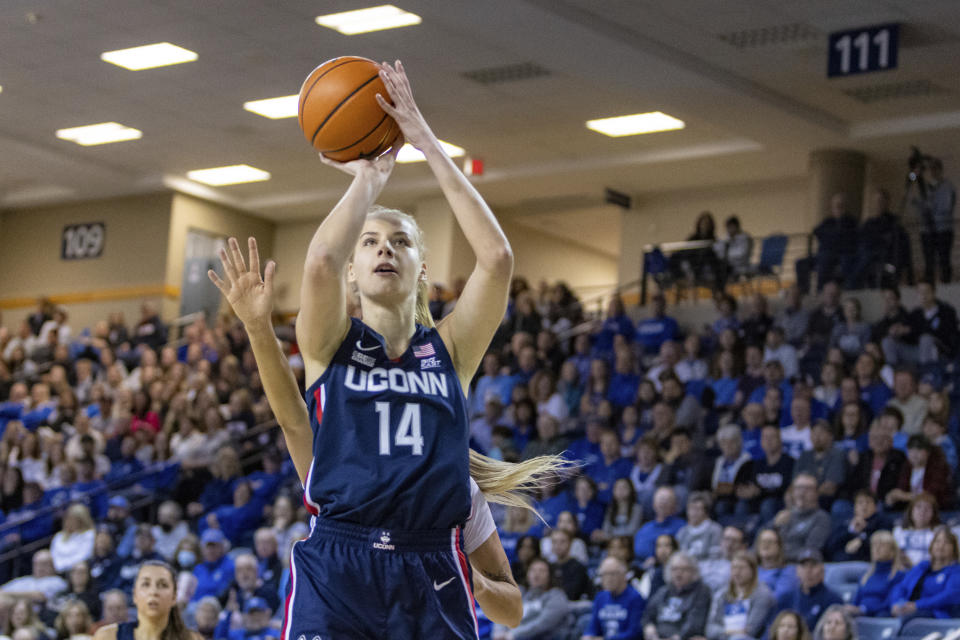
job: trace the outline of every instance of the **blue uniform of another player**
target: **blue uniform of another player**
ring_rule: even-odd
[[[452,360],[436,330],[418,325],[407,351],[395,361],[388,358],[382,336],[354,318],[348,332],[324,373],[306,391],[313,432],[313,461],[306,481],[304,501],[314,518],[310,536],[294,545],[291,560],[291,589],[285,607],[284,640],[309,640],[335,638],[477,638],[469,571],[459,529],[469,515],[471,506],[468,469],[469,426],[466,403]]]

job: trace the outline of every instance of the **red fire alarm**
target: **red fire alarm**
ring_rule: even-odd
[[[484,164],[483,159],[467,157],[464,161],[464,174],[468,176],[482,176],[484,172]]]

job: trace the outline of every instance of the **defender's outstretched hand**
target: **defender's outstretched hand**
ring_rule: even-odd
[[[268,261],[262,278],[260,271],[260,260],[256,240],[252,237],[248,238],[249,256],[249,269],[245,263],[237,240],[231,237],[228,241],[228,250],[221,249],[219,254],[224,270],[226,280],[221,279],[212,269],[208,271],[209,278],[225,296],[232,309],[244,325],[265,321],[270,322],[273,307],[273,281],[276,265],[273,261]]]

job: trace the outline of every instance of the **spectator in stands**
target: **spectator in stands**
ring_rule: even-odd
[[[196,590],[197,582],[194,570],[202,555],[199,538],[190,532],[180,542],[175,550],[171,564],[177,573],[177,600],[179,605],[186,607]]]
[[[751,513],[760,513],[760,522],[770,522],[784,506],[784,499],[787,488],[793,477],[794,460],[783,452],[780,427],[774,424],[767,424],[761,429],[760,444],[764,457],[752,461],[751,472],[737,488],[737,515],[745,515]]]
[[[902,423],[902,414],[895,408],[887,407],[871,426],[868,435],[868,449],[857,457],[857,461],[847,481],[847,491],[854,492],[864,488],[884,501],[888,493],[898,485],[902,469],[906,463],[906,456],[900,451],[893,448],[893,437]]]
[[[634,539],[634,552],[636,557],[644,561],[654,555],[654,547],[657,537],[664,534],[675,536],[685,523],[683,519],[675,515],[678,507],[676,494],[672,488],[667,486],[662,486],[656,490],[653,503],[654,519],[641,526]]]
[[[234,558],[234,575],[225,595],[221,597],[221,602],[229,611],[243,611],[248,600],[255,598],[262,598],[268,606],[271,614],[276,611],[280,604],[278,593],[263,581],[258,574],[258,565],[256,556],[249,553],[241,553]]]
[[[154,549],[154,539],[151,525],[144,523],[137,525],[133,552],[124,561],[119,571],[120,586],[126,593],[132,594],[134,590],[136,577],[144,563],[164,560]]]
[[[699,434],[703,429],[704,410],[698,401],[691,395],[686,394],[684,385],[676,375],[668,373],[661,376],[662,396],[663,401],[670,405],[674,411],[674,419],[677,426],[686,427]]]
[[[121,495],[114,495],[109,499],[106,519],[102,523],[110,532],[116,541],[116,552],[121,558],[125,558],[132,554],[137,527],[137,522],[130,514],[130,504],[128,499]]]
[[[830,605],[843,603],[841,597],[823,584],[824,568],[822,555],[818,549],[804,549],[797,557],[797,573],[800,588],[779,598],[778,603],[779,610],[789,609],[799,612],[809,627],[815,626],[817,620],[820,616]]]
[[[569,600],[573,601],[592,597],[592,582],[584,565],[571,555],[573,537],[567,530],[556,528],[550,533],[551,549],[554,559],[551,566],[552,576],[552,584],[562,589]]]
[[[850,402],[843,405],[835,414],[835,422],[834,431],[839,437],[838,446],[846,453],[848,464],[855,465],[860,453],[866,451],[869,445],[867,430],[867,412],[860,402]]]
[[[922,364],[935,363],[942,358],[953,358],[957,351],[958,324],[956,311],[953,306],[935,297],[935,287],[931,281],[923,281],[918,284],[920,305],[909,313],[909,324],[914,333],[902,336],[898,339],[890,339],[884,343],[884,352],[891,352],[894,357],[891,362],[905,362],[909,364]]]
[[[598,498],[596,482],[588,476],[580,475],[574,482],[574,498],[570,506],[570,511],[577,521],[578,527],[584,539],[591,540],[594,532],[602,528],[605,510],[604,504]]]
[[[715,294],[714,299],[719,316],[711,325],[711,329],[714,335],[718,336],[727,330],[733,330],[739,334],[740,328],[740,322],[737,316],[737,310],[738,306],[736,298],[731,295],[724,292],[719,292]]]
[[[956,469],[960,466],[960,462],[955,444],[953,440],[947,433],[947,426],[939,419],[930,414],[923,420],[922,433],[930,442],[941,450],[949,468]]]
[[[516,582],[522,587],[526,587],[526,581],[527,571],[532,560],[541,557],[540,542],[536,536],[529,535],[525,535],[515,540],[516,545],[514,554],[515,558],[511,563],[511,572]],[[506,551],[507,545],[507,538],[501,538]]]
[[[58,640],[68,640],[74,638],[78,640],[85,638],[89,638],[92,632],[93,618],[87,604],[80,600],[75,600],[65,604],[56,619],[54,626]]]
[[[593,539],[606,541],[618,537],[628,537],[632,539],[639,529],[643,521],[643,508],[638,502],[633,483],[628,477],[620,477],[613,484],[612,499],[607,507],[602,529],[597,531],[603,535],[594,534]]]
[[[567,531],[572,538],[570,555],[586,567],[589,561],[587,547],[576,517],[571,511],[563,511],[557,516],[555,528]],[[540,544],[541,554],[547,561],[552,563],[556,561],[557,557],[552,548],[552,537],[548,534],[542,538]]]
[[[879,414],[893,395],[891,390],[882,380],[879,375],[879,363],[870,353],[864,352],[857,357],[854,369],[854,374],[859,387],[861,400],[868,406],[874,415]]]
[[[939,263],[939,269],[942,282],[946,283],[952,281],[951,254],[954,236],[954,209],[956,201],[956,192],[950,181],[944,178],[942,161],[938,158],[932,158],[926,163],[924,174],[927,186],[927,200],[925,204],[921,237],[925,267],[925,279],[932,282],[935,276],[936,264]]]
[[[934,531],[941,523],[938,504],[934,496],[925,492],[921,492],[912,499],[905,510],[902,523],[894,528],[893,534],[900,549],[910,561],[910,566],[916,566],[924,561],[929,560],[929,547],[933,539]]]
[[[548,638],[564,624],[569,614],[570,605],[563,591],[552,584],[550,567],[546,560],[538,558],[531,561],[527,576],[527,587],[523,593],[523,617],[519,626],[512,630],[495,624],[492,636],[493,640],[515,640]]]
[[[736,488],[747,484],[752,474],[752,458],[744,449],[740,427],[735,424],[727,424],[719,429],[717,433],[717,443],[721,453],[714,463],[711,481],[711,488],[715,501],[715,510],[719,519],[734,513],[737,498]]]
[[[693,450],[693,443],[691,433],[689,429],[679,427],[672,430],[669,434],[669,447],[664,455],[664,459],[667,464],[659,482],[660,486],[670,487],[674,490],[677,501],[685,505],[686,498],[691,491],[706,489],[709,485],[711,462],[703,454],[701,449]]]
[[[642,619],[646,602],[628,583],[626,565],[615,557],[607,557],[600,565],[598,573],[603,588],[594,601],[591,617],[582,640],[599,640],[615,638],[642,638]]]
[[[484,413],[484,406],[493,394],[500,398],[501,406],[509,401],[509,397],[506,393],[508,386],[506,378],[502,373],[500,359],[497,353],[491,350],[485,354],[482,364],[482,374],[476,382],[468,403],[470,410],[471,418]]]
[[[536,373],[530,382],[531,397],[537,404],[538,414],[550,414],[559,421],[565,420],[568,416],[568,407],[562,395],[557,391],[555,377],[551,371],[543,369]]]
[[[155,550],[168,562],[173,562],[176,549],[182,539],[189,534],[189,526],[183,519],[182,509],[179,504],[173,501],[166,501],[160,504],[157,514],[157,524],[153,526],[152,531],[155,541]]]
[[[661,347],[665,342],[676,340],[679,336],[679,328],[676,320],[666,314],[666,301],[663,293],[657,292],[652,297],[652,317],[640,321],[636,328],[636,340],[641,345],[646,356],[652,356],[660,352]]]
[[[791,400],[790,410],[792,423],[781,431],[781,437],[785,452],[795,459],[799,459],[803,452],[813,449],[812,438],[812,420],[811,402],[808,398],[797,396]]]
[[[862,351],[871,338],[870,326],[862,320],[862,312],[861,305],[858,299],[850,297],[844,300],[842,304],[843,320],[834,325],[828,346],[840,348],[848,362],[852,362]]]
[[[700,561],[701,580],[714,592],[723,589],[730,579],[731,561],[736,554],[746,549],[746,537],[743,530],[734,526],[726,526],[723,530],[721,542],[721,556]]]
[[[675,372],[680,380],[685,381],[696,381],[705,380],[708,375],[708,369],[706,361],[702,358],[702,344],[699,336],[695,333],[691,333],[683,340],[683,356],[677,363],[675,367]]]
[[[737,364],[736,355],[730,350],[722,350],[715,355],[708,383],[714,395],[714,409],[722,414],[731,411],[735,411],[742,402],[742,398],[738,391],[742,379]]]
[[[687,522],[676,532],[676,539],[680,549],[698,561],[698,562],[721,556],[721,545],[723,534],[723,528],[716,522],[710,519],[711,497],[708,492],[694,492],[688,498],[686,508]]]
[[[890,211],[890,200],[888,192],[883,189],[874,189],[870,195],[869,206],[871,215],[862,224],[859,231],[859,245],[854,265],[847,280],[848,288],[875,287],[885,284],[890,285],[897,285],[904,275],[912,285],[913,280],[911,251],[909,238],[897,215]]]
[[[845,452],[834,445],[833,429],[827,421],[819,420],[811,427],[810,434],[812,448],[801,453],[795,465],[795,474],[807,474],[813,476],[817,483],[817,491],[821,508],[829,510],[845,481],[847,472],[847,464]]]
[[[765,366],[763,362],[763,350],[758,346],[747,346],[744,350],[744,369],[737,387],[737,403],[742,404],[747,401],[754,402],[758,401],[752,400],[754,392],[759,388],[763,386],[765,382]]]
[[[14,604],[10,615],[10,623],[13,630],[12,637],[18,637],[19,633],[25,630],[31,631],[35,640],[50,639],[55,637],[55,633],[46,626],[39,618],[36,611],[31,603],[27,600],[21,599]]]
[[[611,503],[613,485],[618,479],[629,478],[632,469],[632,465],[629,459],[621,457],[621,443],[616,431],[609,429],[601,431],[599,446],[601,453],[600,459],[585,468],[584,472],[597,484],[597,499],[605,505]]]
[[[902,469],[897,487],[891,490],[885,497],[885,502],[888,507],[896,509],[901,507],[923,491],[934,496],[940,509],[950,508],[954,500],[954,489],[951,481],[952,471],[948,466],[942,451],[921,434],[910,436],[907,445],[907,462]]]
[[[797,348],[801,347],[805,342],[810,313],[803,305],[803,298],[805,290],[801,290],[798,286],[794,285],[787,289],[785,296],[785,302],[780,314],[774,319],[774,325],[783,329],[786,342]]]
[[[28,600],[39,603],[51,601],[58,595],[67,590],[68,586],[67,582],[56,574],[50,550],[42,549],[34,553],[32,560],[32,574],[16,578],[0,587],[0,591]]]
[[[666,585],[658,590],[648,601],[642,620],[645,640],[667,640],[673,638],[685,640],[704,636],[712,597],[709,588],[701,581],[696,561],[684,552],[677,552],[671,557],[667,568],[668,576]]]
[[[647,600],[662,587],[665,585],[665,573],[667,565],[670,559],[679,549],[678,543],[672,535],[665,534],[657,537],[655,544],[655,550],[652,558],[648,558],[640,565],[644,570],[639,586],[638,592]]]
[[[847,521],[842,521],[835,525],[833,532],[827,543],[827,557],[832,561],[868,561],[870,556],[871,548],[868,542],[877,531],[890,529],[890,522],[886,515],[878,510],[876,498],[868,491],[861,489],[854,495],[853,510],[853,516]]]
[[[63,528],[52,538],[50,550],[56,573],[66,573],[77,563],[87,561],[93,556],[95,532],[93,522],[88,509],[82,504],[73,504],[67,510],[63,520]]]
[[[277,593],[280,577],[283,567],[278,556],[278,547],[277,538],[273,530],[265,526],[256,530],[254,537],[254,549],[257,561],[257,571],[258,575],[268,587],[272,589],[273,593]]]
[[[766,585],[758,580],[757,571],[757,562],[753,555],[741,550],[731,559],[730,576],[727,585],[714,596],[707,624],[706,633],[707,640],[718,640],[750,638],[761,638],[768,619],[775,609],[776,601],[772,593]]]
[[[829,216],[813,229],[812,235],[817,239],[818,247],[815,257],[797,261],[797,281],[802,291],[808,291],[811,266],[815,266],[819,291],[829,279],[840,277],[847,277],[853,270],[858,241],[858,219],[848,211],[846,194],[837,193],[832,196],[830,201]]]
[[[768,636],[769,640],[811,640],[811,636],[808,628],[802,616],[793,611],[786,610],[779,613],[771,624],[768,631]]]
[[[800,559],[801,551],[812,549],[819,553],[824,547],[830,533],[831,523],[829,514],[819,508],[816,477],[806,473],[800,473],[795,475],[790,488],[792,507],[782,511],[775,516],[774,523],[782,536],[784,552],[788,560]]]
[[[141,307],[141,319],[135,328],[133,341],[135,346],[142,344],[147,346],[155,351],[159,350],[167,341],[167,329],[161,319],[155,307],[151,303],[145,302]]]
[[[632,545],[632,538],[628,537],[617,537],[610,540],[606,545],[604,558],[610,557],[618,559],[626,568],[626,579],[631,586],[640,594],[641,582],[641,578],[644,573],[642,565],[636,562],[633,554]],[[598,575],[594,581],[596,587],[602,590],[602,580]]]
[[[935,532],[929,548],[930,559],[918,564],[908,571],[901,582],[894,588],[889,597],[891,615],[896,617],[907,618],[913,617],[930,618],[960,618],[960,554],[957,537],[947,526],[940,526]]]
[[[624,303],[619,296],[615,295],[610,300],[607,307],[606,317],[603,322],[599,323],[593,336],[593,351],[595,356],[605,357],[613,354],[614,336],[621,336],[627,340],[632,341],[636,333],[633,323],[626,314]]]
[[[634,487],[638,502],[641,508],[641,514],[652,514],[653,497],[660,476],[664,471],[664,466],[661,461],[659,446],[655,438],[645,436],[638,441],[636,449],[636,461],[631,470],[629,478]]]
[[[872,334],[873,341],[879,343],[882,347],[884,358],[891,366],[897,367],[908,361],[915,362],[917,358],[915,353],[919,336],[913,325],[914,320],[902,305],[899,290],[895,288],[887,288],[883,290],[884,306],[883,316],[880,321],[873,325]]]
[[[750,296],[749,310],[742,322],[740,330],[745,345],[762,346],[768,338],[769,331],[774,327],[774,318],[768,314],[767,298],[759,292]],[[784,335],[781,327],[781,340]]]
[[[662,343],[660,349],[659,354],[651,367],[647,371],[646,378],[653,383],[658,393],[662,392],[662,379],[665,374],[675,375],[675,367],[681,356],[681,352],[678,343],[672,340],[667,340]]]
[[[841,604],[832,605],[821,615],[813,633],[813,640],[858,640],[858,634],[855,621]]]
[[[242,474],[238,452],[233,448],[228,446],[220,449],[217,453],[212,469],[212,477],[205,485],[201,494],[196,502],[190,502],[187,506],[187,514],[191,517],[195,517],[232,502],[235,483],[239,480]]]
[[[904,577],[904,567],[896,541],[889,531],[881,530],[873,533],[870,538],[870,568],[863,577],[851,604],[845,606],[850,615],[861,616],[883,617],[889,608],[888,597]]]
[[[902,431],[909,435],[919,434],[922,430],[923,420],[927,413],[927,401],[917,393],[916,379],[912,370],[900,368],[895,371],[893,388],[894,396],[887,404],[900,410],[904,419]]]
[[[792,378],[797,375],[799,368],[796,349],[790,344],[786,342],[784,332],[782,328],[775,326],[767,330],[764,346],[764,362],[769,363],[773,361],[779,363],[782,369],[782,376],[787,379]]]
[[[211,596],[207,596],[199,601],[194,612],[196,630],[204,640],[214,640],[215,634],[222,611],[222,607],[217,599]]]
[[[234,567],[233,560],[226,555],[227,547],[227,539],[219,529],[207,529],[201,537],[203,561],[195,566],[193,572],[197,579],[197,587],[192,599],[193,603],[210,594],[221,599],[227,591],[234,574]]]
[[[99,588],[104,591],[108,591],[117,588],[119,584],[119,574],[123,561],[115,551],[113,535],[104,525],[99,525],[95,538],[93,557],[89,560],[91,575],[97,582]]]

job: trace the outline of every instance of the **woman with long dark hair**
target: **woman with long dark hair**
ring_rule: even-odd
[[[176,602],[176,576],[173,568],[165,562],[152,560],[142,564],[135,579],[133,593],[133,601],[137,611],[136,621],[108,625],[98,629],[92,640],[202,640],[201,636],[191,631],[186,627]]]

